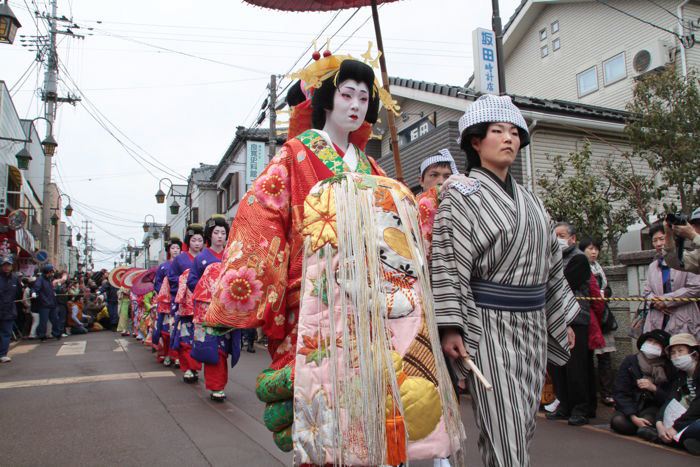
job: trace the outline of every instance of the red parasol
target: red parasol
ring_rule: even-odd
[[[111,271],[108,275],[108,280],[111,285],[116,288],[122,287],[123,283],[123,279],[125,275],[130,269],[128,266],[118,266]]]
[[[372,11],[378,49],[381,53],[379,58],[383,85],[384,89],[389,93],[389,81],[384,54],[384,50],[378,14],[377,4],[388,3],[399,0],[243,0],[246,2],[255,5],[267,8],[286,11],[326,11],[371,6]],[[396,171],[396,178],[403,182],[403,177],[400,159],[397,130],[393,113],[389,111],[387,113],[387,121],[390,132],[391,138],[392,149]]]
[[[154,290],[154,284],[155,274],[158,267],[152,267],[138,275],[134,280],[131,288],[131,292],[138,296],[142,296]]]
[[[129,289],[131,288],[135,279],[140,275],[146,272],[143,268],[132,268],[127,271],[128,272],[124,275],[122,283],[122,287]]]

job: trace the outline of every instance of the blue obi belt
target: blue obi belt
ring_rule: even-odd
[[[473,279],[470,284],[476,305],[485,309],[493,309],[512,312],[524,312],[537,311],[544,308],[546,299],[546,284],[531,286],[518,286],[506,285],[478,279]]]

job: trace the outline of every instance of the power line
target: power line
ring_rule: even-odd
[[[683,21],[677,15],[662,5],[653,0],[646,0],[649,2],[668,13],[669,14],[679,21]]]
[[[70,74],[63,64],[59,62],[59,65],[77,91],[80,93],[84,100],[83,107],[93,119],[119,143],[133,159],[155,178],[159,178],[145,166],[141,163],[143,162],[168,175],[182,180],[186,180],[186,178],[172,171],[164,166],[159,165],[159,161],[148,153],[136,143],[132,140],[102,113],[78,86],[72,78]],[[145,154],[156,162],[156,163],[150,161],[145,158],[132,149],[107,127],[106,123],[102,119],[109,123],[115,130],[121,134]],[[88,106],[96,113],[101,117],[96,116],[89,110]]]
[[[680,35],[675,32],[638,17],[632,14],[610,4],[603,0],[596,0],[596,2],[606,6],[627,16],[657,29],[661,30],[674,36],[684,45],[684,40]]]
[[[112,34],[104,30],[96,29],[95,30],[107,36],[113,37],[132,42],[156,49],[165,51],[208,62],[222,65],[250,72],[269,75],[270,73],[266,71],[242,66],[229,63],[177,50],[153,44],[116,34]]]

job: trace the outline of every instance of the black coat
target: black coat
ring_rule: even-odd
[[[17,318],[17,304],[15,301],[22,298],[22,289],[20,281],[18,277],[12,273],[8,275],[0,273],[0,320],[13,320]]]
[[[691,379],[696,389],[696,397],[690,403],[690,405],[685,413],[675,421],[673,426],[675,430],[679,432],[694,422],[700,419],[700,364],[696,365],[694,374]],[[671,386],[668,399],[659,412],[657,420],[662,422],[664,412],[667,405],[674,399],[680,401],[682,397],[690,394],[688,383],[687,373],[679,371]]]
[[[667,382],[663,384],[657,385],[657,391],[653,393],[649,391],[640,389],[637,385],[636,381],[644,376],[638,361],[637,355],[633,354],[626,357],[621,363],[615,380],[613,394],[617,410],[628,416],[634,415],[638,415],[642,409],[652,406],[661,407],[665,402],[669,396],[671,387],[676,375],[675,367],[668,361],[664,367],[667,377]]]

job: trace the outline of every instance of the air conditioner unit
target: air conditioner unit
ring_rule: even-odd
[[[633,76],[638,76],[664,66],[671,62],[671,51],[669,46],[659,39],[642,45],[636,48],[631,51],[631,58],[632,72]]]

